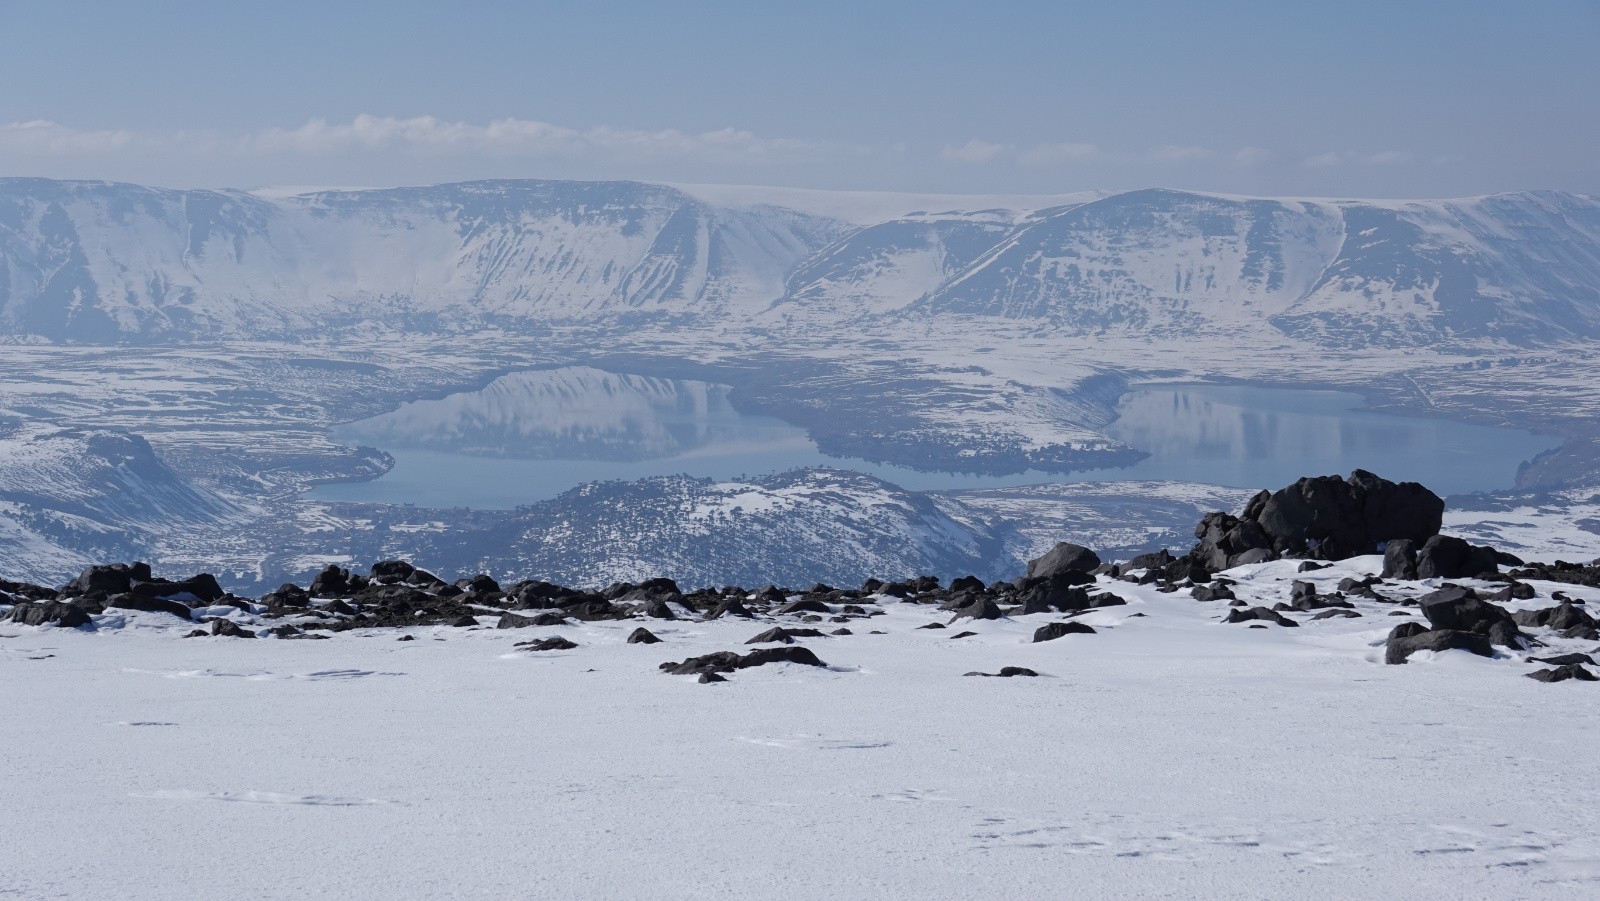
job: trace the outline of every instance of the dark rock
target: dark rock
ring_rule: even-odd
[[[690,675],[700,673],[732,672],[736,670],[775,663],[793,663],[820,667],[826,665],[811,651],[801,645],[771,648],[760,648],[741,656],[735,652],[724,651],[687,659],[678,663],[669,662],[661,664],[660,669],[674,675]]]
[[[211,620],[211,635],[216,636],[243,638],[256,638],[256,632],[248,630],[229,620],[218,618]]]
[[[351,576],[349,571],[334,565],[330,564],[321,571],[313,580],[309,588],[309,594],[314,597],[322,598],[343,597],[351,593]]]
[[[819,601],[808,599],[800,599],[780,606],[775,612],[779,614],[787,614],[810,613],[831,614],[832,610],[828,605]]]
[[[975,636],[979,633],[968,631],[964,631],[948,637],[952,640]]]
[[[1033,633],[1032,642],[1037,643],[1054,640],[1069,634],[1096,634],[1096,630],[1091,627],[1081,623],[1071,622],[1053,622],[1040,627]]]
[[[789,629],[779,626],[765,631],[748,640],[746,644],[776,643],[791,644],[798,638],[819,637],[825,637],[822,632],[814,629]]]
[[[1023,605],[1024,614],[1058,611],[1063,612],[1087,609],[1089,605],[1089,594],[1082,586],[1094,583],[1093,578],[1079,571],[1067,570],[1045,578],[1025,578],[1018,587],[1017,597]]]
[[[1571,653],[1548,657],[1528,657],[1526,662],[1536,662],[1560,666],[1581,664],[1596,665],[1595,661],[1590,655],[1581,653]]]
[[[539,652],[557,650],[569,650],[577,648],[577,644],[561,636],[555,636],[516,643],[514,647],[533,652]]]
[[[131,593],[143,597],[182,600],[185,595],[192,597],[199,603],[210,605],[221,600],[227,595],[210,573],[202,573],[187,580],[179,581],[157,580],[132,580],[130,584]]]
[[[1408,539],[1392,539],[1386,543],[1382,573],[1382,577],[1388,579],[1413,580],[1418,579],[1417,566],[1418,553],[1415,542]]]
[[[1003,613],[993,601],[987,597],[972,597],[972,599],[954,608],[952,622],[957,619],[968,618],[986,620],[994,620],[1003,618]]]
[[[1493,548],[1485,546],[1474,546],[1455,536],[1435,535],[1427,540],[1418,553],[1416,570],[1418,578],[1465,578],[1498,571],[1499,555]]]
[[[1101,593],[1090,596],[1088,606],[1089,609],[1098,609],[1116,606],[1123,606],[1127,605],[1127,600],[1114,594],[1106,593]]]
[[[399,637],[396,641],[412,641],[416,640],[414,635],[406,634]]]
[[[1160,570],[1170,564],[1174,558],[1168,550],[1162,549],[1156,552],[1138,555],[1127,562],[1122,568],[1123,572],[1134,570]]]
[[[652,644],[659,643],[663,640],[643,627],[638,627],[626,638],[626,643],[631,644]]]
[[[1040,557],[1029,561],[1026,572],[1026,578],[1030,579],[1050,577],[1069,570],[1088,573],[1101,565],[1101,560],[1095,552],[1085,547],[1067,542],[1062,542]]]
[[[187,605],[177,601],[158,598],[143,597],[129,593],[111,595],[106,601],[106,606],[110,607],[150,612],[165,612],[187,620],[192,619],[192,611]]]
[[[1360,618],[1362,614],[1350,609],[1339,609],[1328,609],[1321,612],[1312,617],[1313,620],[1323,620],[1333,618]]]
[[[310,606],[310,593],[291,583],[285,583],[273,591],[262,596],[261,602],[269,607],[269,612],[282,612],[288,610],[303,610]]]
[[[1312,572],[1328,568],[1332,564],[1319,563],[1315,561],[1308,560],[1301,562],[1297,568],[1298,573]]]
[[[974,576],[968,575],[956,579],[951,582],[950,589],[952,592],[963,591],[968,591],[981,592],[985,591],[985,585],[982,580]]]
[[[370,578],[372,582],[382,584],[396,584],[407,580],[416,570],[412,564],[401,560],[389,560],[375,562],[371,567]]]
[[[468,578],[459,580],[453,585],[466,593],[479,594],[501,593],[501,587],[498,582],[486,574],[479,574]]]
[[[453,627],[464,628],[474,627],[478,625],[477,619],[471,615],[462,615],[453,620],[450,624]]]
[[[1030,669],[1022,667],[1009,667],[1004,667],[997,673],[993,674],[975,671],[965,673],[964,676],[992,677],[1037,677],[1038,673]]]
[[[743,618],[753,618],[754,614],[736,598],[729,598],[718,603],[703,617],[708,620],[715,619],[725,616],[737,616]]]
[[[1411,655],[1419,650],[1440,651],[1455,649],[1464,650],[1480,656],[1492,657],[1494,653],[1487,636],[1465,631],[1442,629],[1429,631],[1417,623],[1403,623],[1391,631],[1385,647],[1385,663],[1390,664],[1405,664]]]
[[[1230,588],[1225,586],[1198,585],[1191,589],[1190,595],[1197,601],[1208,602],[1223,600],[1233,600],[1236,596]]]
[[[918,627],[918,629],[942,629],[947,628],[943,624],[935,622],[931,622]]]
[[[1418,599],[1424,615],[1435,630],[1450,630],[1470,632],[1485,636],[1491,636],[1491,629],[1495,629],[1496,643],[1509,647],[1521,647],[1519,633],[1511,613],[1505,609],[1474,597],[1469,589],[1452,586],[1441,588]]]
[[[831,634],[835,636],[847,636],[855,634],[847,628],[841,627],[841,628],[834,630]]]
[[[1548,683],[1560,682],[1569,680],[1588,681],[1596,681],[1600,679],[1580,665],[1574,664],[1569,664],[1526,674],[1529,678]]]
[[[566,618],[561,612],[551,611],[545,611],[530,617],[509,613],[502,613],[496,625],[496,629],[504,629],[561,625],[566,622]]]
[[[1260,606],[1246,609],[1235,608],[1230,610],[1223,620],[1224,623],[1236,623],[1256,620],[1288,627],[1298,627],[1299,623],[1293,620],[1285,618],[1280,614],[1267,608]]]
[[[151,577],[149,565],[140,563],[130,564],[115,564],[90,566],[63,588],[63,594],[105,596],[127,593],[131,590],[131,581],[136,578],[147,579]]]
[[[91,619],[86,610],[73,604],[55,601],[25,602],[17,604],[10,612],[9,621],[32,626],[52,625],[67,628],[76,628],[91,625]]]
[[[701,672],[697,681],[701,684],[706,684],[724,682],[728,682],[727,678],[714,672]]]

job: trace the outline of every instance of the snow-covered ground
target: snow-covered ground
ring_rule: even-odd
[[[881,597],[883,615],[849,621],[852,635],[802,640],[829,668],[781,664],[737,671],[722,685],[658,672],[659,663],[743,646],[770,623],[743,620],[610,622],[514,630],[450,628],[340,633],[323,642],[179,637],[191,627],[163,613],[112,614],[90,632],[0,624],[0,710],[10,771],[0,815],[0,895],[34,898],[633,897],[666,898],[1415,897],[1578,898],[1600,893],[1600,784],[1592,778],[1600,711],[1593,683],[1538,684],[1520,655],[1488,660],[1452,650],[1385,667],[1380,642],[1409,609],[1354,599],[1361,618],[1300,619],[1300,628],[1220,623],[1224,605],[1110,581],[1129,604],[1075,616],[1099,631],[1033,645],[1030,634],[1056,613],[921,629],[950,615]],[[1287,599],[1290,579],[1311,579],[1327,594],[1342,577],[1376,570],[1370,556],[1299,576],[1292,560],[1238,569],[1238,594],[1253,603]],[[1549,607],[1552,589],[1600,604],[1596,590],[1533,582],[1540,597],[1511,607]],[[572,651],[523,653],[514,644],[557,633],[578,643]],[[1005,666],[1032,667],[1040,678],[963,678]],[[623,643],[642,624],[664,639],[654,646]],[[1592,642],[1550,639],[1550,652],[1593,651]]]

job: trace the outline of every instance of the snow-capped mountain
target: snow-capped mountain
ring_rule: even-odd
[[[1334,347],[1465,342],[1532,344],[1593,336],[1600,327],[1600,199],[1540,191],[1449,201],[1390,202],[1254,199],[1153,190],[1084,197],[1038,210],[984,209],[913,213],[866,225],[768,205],[714,205],[675,188],[630,182],[491,181],[413,188],[320,192],[282,197],[231,191],[175,191],[112,183],[0,179],[0,329],[12,335],[85,342],[301,336],[374,324],[426,333],[652,321],[770,330],[893,329],[906,320],[1001,320],[1068,334],[1261,329]]]

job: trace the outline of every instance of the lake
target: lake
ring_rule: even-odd
[[[1399,416],[1364,410],[1360,396],[1343,392],[1194,384],[1141,385],[1124,396],[1107,434],[1152,456],[1131,467],[1064,474],[1034,472],[997,476],[929,472],[824,455],[800,429],[776,418],[739,413],[730,402],[731,387],[706,382],[617,374],[581,366],[504,375],[480,390],[406,403],[394,411],[332,429],[334,441],[380,447],[395,457],[394,469],[374,481],[318,485],[308,499],[498,509],[545,500],[586,482],[676,474],[725,479],[818,465],[859,470],[913,490],[1000,487],[1055,482],[1129,480],[1183,480],[1242,487],[1280,487],[1303,475],[1342,474],[1362,467],[1394,480],[1419,480],[1442,495],[1511,487],[1519,464],[1558,443],[1548,436],[1437,419]]]

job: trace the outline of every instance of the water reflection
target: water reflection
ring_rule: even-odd
[[[913,490],[997,487],[1072,481],[1176,480],[1244,487],[1278,487],[1304,475],[1347,473],[1358,466],[1390,478],[1419,480],[1443,494],[1510,487],[1519,463],[1554,445],[1554,440],[1524,432],[1376,413],[1360,409],[1360,398],[1348,393],[1213,385],[1152,385],[1126,394],[1108,434],[1151,455],[1133,467],[1066,474],[1032,472],[1002,476],[960,475],[831,458],[821,453],[802,430],[774,418],[739,414],[729,401],[729,387],[702,382],[624,375],[580,367],[505,375],[481,390],[404,404],[396,411],[341,427],[332,434],[338,441],[382,447],[397,458],[394,470],[372,482],[320,486],[307,496],[318,499],[498,509],[547,499],[586,482],[677,474],[724,479],[811,466],[834,466],[862,471]]]

